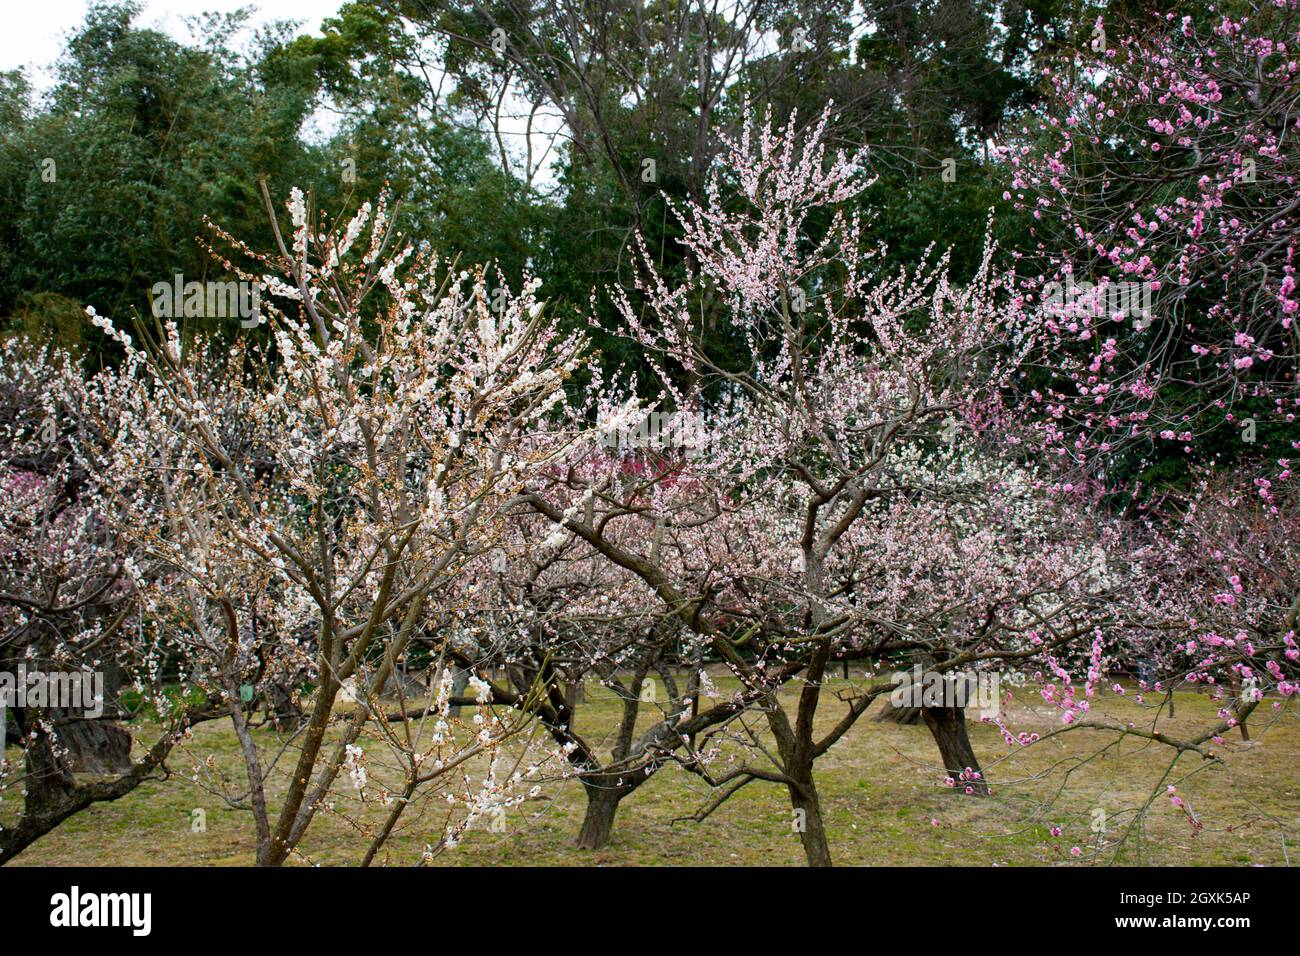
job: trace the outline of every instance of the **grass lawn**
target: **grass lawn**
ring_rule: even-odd
[[[1252,742],[1244,743],[1235,732],[1220,749],[1225,766],[1187,755],[1169,772],[1174,752],[1168,747],[1104,732],[1076,731],[1025,749],[1007,747],[995,727],[972,721],[969,732],[993,791],[988,799],[973,798],[943,786],[937,751],[926,728],[874,722],[875,708],[818,763],[818,777],[833,857],[838,864],[903,865],[1015,865],[1124,863],[1202,865],[1282,864],[1300,859],[1295,842],[1300,824],[1300,715],[1293,706],[1275,713],[1267,701],[1251,721]],[[507,811],[504,832],[493,832],[487,821],[477,824],[461,845],[436,857],[432,865],[802,865],[803,857],[784,787],[752,782],[702,823],[681,820],[706,804],[710,792],[702,780],[675,767],[666,767],[621,804],[610,846],[591,853],[573,847],[586,802],[578,781],[556,779],[543,785],[542,795]],[[235,789],[244,771],[227,721],[205,724],[169,761],[172,777],[147,783],[125,798],[80,813],[20,856],[14,865],[249,865],[255,852],[251,813],[230,806],[196,782],[193,775],[224,774]],[[378,803],[361,804],[344,773],[333,811],[319,815],[303,841],[297,863],[348,864],[356,862],[367,841],[356,832],[384,815]],[[387,848],[388,862],[409,865],[444,827],[445,805],[434,799],[413,805]],[[1188,692],[1177,697],[1176,719],[1162,718],[1157,727],[1174,737],[1190,736],[1215,722],[1217,706],[1205,696]],[[612,731],[619,711],[612,693],[589,682],[587,703],[579,708],[577,730],[591,739]],[[1044,733],[1060,723],[1030,690],[1020,690],[1008,712],[1010,728]],[[1149,727],[1152,711],[1124,698],[1110,698],[1093,711]],[[1162,792],[1172,782],[1203,827],[1197,830]],[[292,751],[277,765],[270,792],[273,801],[281,796]],[[829,727],[840,715],[831,684],[819,720]],[[0,824],[12,821],[19,796],[11,788],[0,806]],[[1159,788],[1140,833],[1127,825]],[[206,832],[192,832],[191,813],[200,807],[206,814]],[[21,761],[20,751],[9,749],[9,761]],[[1059,838],[1049,834],[1052,825],[1064,827]],[[797,687],[783,699],[791,707]]]

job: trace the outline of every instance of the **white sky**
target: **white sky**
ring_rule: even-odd
[[[67,35],[83,21],[89,4],[86,0],[0,0],[0,71],[25,68],[29,79],[38,90],[48,89],[51,79],[46,70],[58,56]],[[243,6],[255,6],[254,25],[277,20],[302,20],[300,32],[315,32],[324,18],[335,14],[343,0],[165,0],[147,0],[135,24],[162,30],[180,41],[188,41],[190,37],[182,18],[205,12],[231,12]]]

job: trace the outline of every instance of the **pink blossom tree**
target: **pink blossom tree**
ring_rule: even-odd
[[[1300,9],[1288,1],[1254,5],[1248,15],[1224,15],[1205,33],[1175,13],[1125,29],[1104,24],[1116,38],[1044,72],[1049,95],[998,150],[1011,172],[1006,198],[1031,215],[1037,246],[1024,252],[1037,271],[1025,279],[1029,304],[1047,313],[1041,375],[1034,394],[1050,418],[1046,445],[1064,464],[1114,476],[1123,454],[1131,451],[1141,467],[1155,459],[1263,458],[1296,448],[1295,417],[1300,408],[1295,260],[1300,166],[1291,143],[1300,95],[1300,56],[1295,48]]]
[[[1171,12],[1152,23],[1097,26],[1117,37],[1045,72],[1049,95],[998,151],[1011,170],[1007,198],[1032,215],[1037,245],[1024,253],[1036,272],[1023,281],[1028,302],[1045,316],[1038,370],[1025,391],[1042,414],[1035,444],[1054,464],[1054,484],[1065,493],[1127,497],[1136,530],[1126,550],[1134,584],[1121,605],[1128,625],[1108,649],[1099,645],[1085,662],[1056,663],[1042,678],[1044,697],[1061,708],[1064,731],[1141,736],[1173,748],[1167,777],[1189,756],[1218,767],[1223,733],[1244,723],[1266,697],[1280,710],[1294,694],[1295,583],[1288,573],[1295,516],[1291,459],[1300,444],[1295,281],[1297,165],[1292,144],[1300,76],[1296,47],[1300,8],[1287,0],[1230,14],[1215,12],[1209,30]],[[1154,711],[1151,727],[1090,716],[1079,703],[1123,688],[1103,677],[1112,665],[1143,669],[1139,699]],[[1155,728],[1154,717],[1187,685],[1213,686],[1223,705],[1216,724],[1177,735]]]

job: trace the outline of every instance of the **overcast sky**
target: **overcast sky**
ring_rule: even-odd
[[[89,4],[84,0],[0,0],[0,72],[25,67],[29,78],[39,90],[50,86],[50,78],[42,71],[57,58],[67,35],[83,21]],[[190,39],[182,17],[205,12],[229,12],[248,5],[256,7],[255,24],[284,19],[302,21],[301,31],[314,32],[325,17],[333,15],[341,5],[341,0],[146,0],[143,11],[136,21],[137,25],[161,29],[179,40]]]

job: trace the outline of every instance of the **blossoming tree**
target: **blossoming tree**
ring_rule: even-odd
[[[1027,299],[1045,315],[1039,366],[1028,396],[1043,412],[1037,445],[1055,465],[1054,483],[1069,493],[1096,492],[1127,499],[1139,530],[1128,551],[1135,585],[1123,602],[1129,626],[1115,650],[1122,666],[1142,669],[1139,697],[1158,715],[1180,687],[1210,686],[1222,705],[1217,723],[1190,734],[1083,716],[1060,691],[1070,683],[1064,667],[1043,691],[1072,721],[1060,730],[1133,734],[1174,748],[1167,777],[1188,754],[1217,767],[1224,732],[1245,722],[1266,697],[1280,710],[1295,693],[1295,588],[1288,543],[1295,525],[1292,456],[1299,447],[1300,375],[1295,287],[1297,167],[1292,142],[1300,75],[1295,43],[1300,7],[1288,0],[1210,16],[1208,28],[1174,12],[1138,25],[1096,24],[1117,37],[1046,71],[1050,94],[998,151],[1010,169],[1007,198],[1032,215],[1038,244],[1025,255],[1038,271],[1025,279]],[[1089,689],[1106,692],[1104,653],[1087,664]]]
[[[1289,1],[1256,5],[1250,15],[1222,16],[1211,31],[1199,30],[1190,16],[1164,15],[1046,72],[1049,95],[998,150],[1011,172],[1006,198],[1032,215],[1037,246],[1024,254],[1035,267],[1025,279],[1028,301],[1046,313],[1042,375],[1035,396],[1054,422],[1047,447],[1069,466],[1116,476],[1127,452],[1140,469],[1159,459],[1206,462],[1217,457],[1253,461],[1261,481],[1272,480],[1264,449],[1285,455],[1296,447],[1295,417],[1300,410],[1296,281],[1297,161],[1290,142],[1300,95],[1300,61],[1294,44],[1300,9]]]
[[[388,808],[362,860],[371,861],[405,813],[422,795],[448,797],[462,809],[426,840],[426,855],[455,843],[464,828],[509,796],[516,780],[496,780],[497,747],[527,722],[497,716],[482,692],[467,736],[449,723],[450,687],[431,687],[431,712],[393,728],[381,720],[372,738],[385,755],[384,771],[361,772],[367,757],[361,739],[427,613],[467,564],[499,535],[502,503],[554,454],[541,425],[564,400],[562,384],[580,361],[582,342],[558,335],[529,282],[518,296],[490,285],[486,273],[448,270],[428,248],[394,247],[397,233],[385,203],[363,205],[351,222],[327,229],[296,190],[289,204],[292,233],[283,240],[275,214],[276,252],[259,254],[217,229],[238,261],[226,261],[246,281],[264,284],[274,356],[241,349],[219,362],[183,338],[174,320],[141,329],[142,343],[107,319],[95,319],[148,373],[114,464],[136,472],[121,488],[152,481],[165,488],[164,521],[149,532],[156,515],[142,510],[133,525],[179,574],[171,593],[195,631],[207,687],[230,707],[246,767],[248,802],[256,823],[259,865],[279,865],[296,849],[317,812],[337,807],[329,796],[342,769],[350,768],[354,785]],[[314,689],[304,728],[291,739],[297,754],[282,804],[273,809],[265,793],[267,763],[249,729],[245,705],[277,673],[304,670]],[[343,689],[358,705],[343,715],[337,707]]]
[[[1092,634],[1108,585],[1090,549],[1067,537],[1048,558],[1024,560],[1038,541],[1014,525],[1014,513],[1043,494],[1032,482],[1013,482],[1016,429],[1004,426],[1000,396],[1035,336],[1008,276],[996,272],[991,245],[979,272],[965,285],[950,280],[942,255],[896,272],[878,266],[862,241],[862,220],[844,208],[867,182],[856,159],[824,154],[825,117],[802,137],[793,121],[779,133],[768,122],[731,144],[706,200],[676,211],[697,272],[671,287],[642,247],[643,314],[622,290],[613,290],[629,336],[653,358],[666,407],[701,419],[699,447],[640,469],[609,468],[595,456],[531,479],[529,500],[540,513],[649,586],[668,610],[730,668],[776,746],[768,750],[743,719],[713,731],[752,745],[755,758],[718,770],[712,736],[676,759],[719,789],[713,807],[753,779],[785,785],[810,864],[828,864],[831,858],[812,766],[887,688],[879,683],[842,696],[843,712],[827,730],[814,727],[832,661],[880,661],[915,652],[943,672],[975,662],[1029,658]],[[724,367],[702,349],[693,306],[713,296],[744,336],[744,353]],[[957,714],[929,717],[951,776],[982,784]],[[635,398],[612,387],[590,399],[608,429],[646,412]],[[909,535],[954,526],[962,502],[981,500],[962,534],[934,536],[935,552],[909,544]],[[995,514],[1004,519],[981,534],[977,524]],[[778,695],[789,687],[794,713]],[[1041,637],[1026,622],[1039,614]]]
[[[148,618],[147,594],[158,569],[148,554],[120,533],[111,505],[94,479],[93,456],[111,444],[111,437],[94,428],[118,390],[88,386],[73,358],[53,351],[33,352],[10,341],[0,353],[0,657],[8,686],[1,694],[40,686],[40,695],[25,693],[23,701],[7,700],[5,719],[15,718],[24,761],[20,772],[0,754],[0,796],[21,798],[21,810],[12,826],[0,829],[0,864],[7,861],[70,817],[96,803],[117,800],[156,775],[193,726],[224,715],[218,703],[176,700],[166,687],[163,663],[184,651],[167,622]],[[118,723],[144,709],[157,714],[157,723]],[[133,494],[144,501],[152,490],[139,488]],[[100,385],[117,377],[105,372]],[[55,699],[78,687],[70,699]]]

